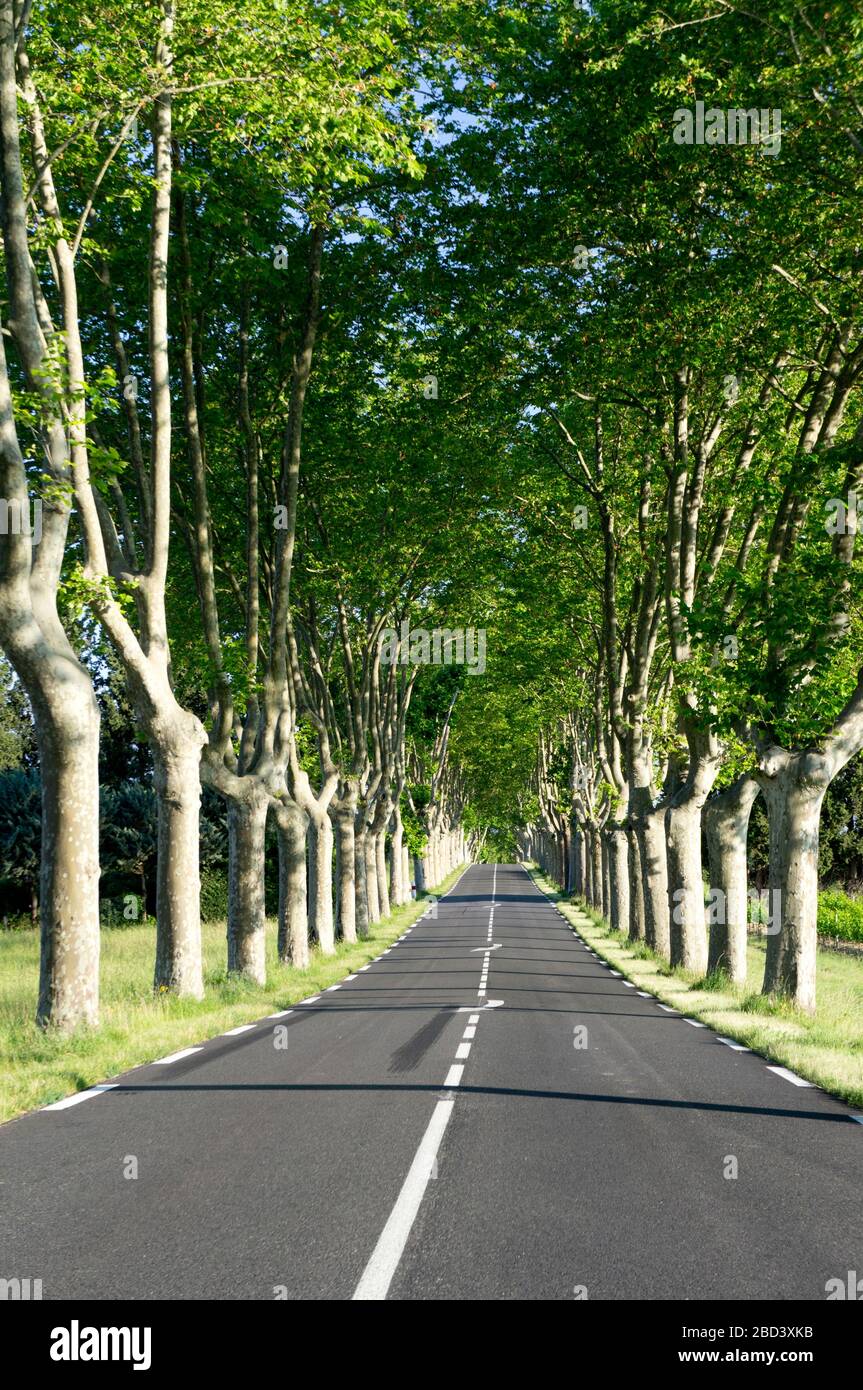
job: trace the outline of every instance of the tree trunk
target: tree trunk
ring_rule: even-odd
[[[201,785],[200,766],[203,731],[196,718],[182,714],[168,734],[150,730],[154,762],[154,784],[158,817],[158,843],[156,877],[156,952],[153,988],[195,998],[203,998],[203,975],[201,945],[199,840]]]
[[[279,895],[278,950],[279,960],[298,969],[307,970],[310,960],[307,912],[306,867],[305,846],[308,817],[293,801],[279,801],[275,810],[279,857]]]
[[[575,842],[575,865],[574,892],[581,897],[585,897],[586,887],[585,862],[585,840],[583,831],[579,828],[574,836]]]
[[[400,806],[397,800],[393,810],[391,842],[390,873],[390,899],[392,906],[397,907],[402,905],[405,901],[404,870],[404,834]]]
[[[646,943],[668,962],[671,953],[665,830],[665,805],[661,803],[658,807],[648,809],[640,816],[636,826],[639,839],[639,856],[642,874],[645,932]]]
[[[613,929],[625,933],[629,933],[630,915],[629,889],[628,846],[627,832],[622,824],[616,822],[610,824],[607,831],[609,878],[609,919]]]
[[[239,973],[260,986],[266,983],[265,858],[265,835],[269,797],[263,788],[254,788],[244,800],[230,799],[228,810],[229,870],[229,896],[227,938],[228,948],[228,971]]]
[[[337,918],[340,935],[343,940],[354,943],[357,939],[356,900],[355,883],[355,838],[354,823],[355,811],[352,806],[334,812],[332,817],[335,827],[337,876]]]
[[[591,875],[592,905],[598,913],[602,913],[603,878],[602,847],[600,832],[596,827],[591,827],[590,833],[591,841]]]
[[[734,983],[745,984],[747,976],[747,917],[748,913],[747,836],[752,807],[759,791],[758,782],[752,777],[745,774],[705,804],[704,817],[710,874],[708,974],[722,969]]]
[[[701,864],[701,807],[688,797],[682,804],[670,804],[666,812],[666,842],[671,954],[671,964],[702,975],[707,969],[707,940]]]
[[[40,980],[37,1023],[68,1033],[81,1025],[98,1025],[100,936],[99,919],[99,835],[98,788],[99,713],[89,677],[71,667],[60,709],[34,706],[42,785],[42,832],[40,890]]]
[[[414,872],[415,894],[418,898],[420,893],[426,891],[425,874],[425,866],[423,856],[416,854],[413,856]]]
[[[371,827],[367,827],[364,839],[366,892],[368,908],[368,920],[371,925],[380,920],[380,908],[378,894],[378,885],[375,837]]]
[[[571,895],[575,892],[576,870],[577,833],[574,823],[570,821],[569,828],[566,883],[565,888],[567,895]]]
[[[366,844],[367,833],[365,811],[362,807],[356,813],[354,829],[355,895],[355,911],[358,939],[367,939],[369,934],[369,911],[367,885]]]
[[[438,862],[439,844],[439,834],[436,824],[430,831],[426,853],[426,880],[429,890],[435,890],[439,882]]]
[[[721,765],[721,747],[713,732],[695,726],[691,717],[684,716],[681,722],[686,732],[689,749],[689,764],[686,779],[671,795],[666,815],[667,860],[669,911],[671,918],[671,964],[702,975],[706,972],[708,955],[702,867],[701,813]]]
[[[374,836],[375,848],[377,883],[379,910],[382,918],[389,917],[391,909],[389,898],[388,879],[386,859],[386,833],[384,829]]]
[[[582,894],[586,903],[592,904],[592,870],[591,833],[589,827],[585,826],[583,833],[583,883]]]
[[[434,870],[432,834],[429,833],[428,840],[422,855],[422,876],[426,892],[433,890],[435,883]]]
[[[332,877],[333,831],[328,813],[324,811],[317,819],[312,818],[309,828],[309,935],[316,939],[323,954],[330,955],[335,953]]]
[[[767,802],[770,827],[770,845],[768,886],[771,904],[778,903],[779,921],[770,922],[763,992],[789,998],[802,1010],[814,1013],[816,998],[819,822],[823,798],[831,777],[824,757],[811,749],[793,753],[772,748],[769,769],[759,772],[757,779]]]
[[[628,871],[629,921],[626,929],[631,941],[645,941],[645,912],[639,837],[635,827],[631,822],[626,830],[628,846]]]

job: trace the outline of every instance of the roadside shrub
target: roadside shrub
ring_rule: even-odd
[[[100,925],[104,928],[119,928],[151,924],[155,925],[155,919],[144,911],[140,892],[131,892],[100,899]]]
[[[206,869],[201,874],[200,908],[202,921],[226,920],[228,909],[228,884],[226,871],[218,871]]]
[[[863,943],[863,898],[851,897],[839,888],[824,889],[819,893],[818,914],[818,931],[820,935],[831,937],[846,941]]]

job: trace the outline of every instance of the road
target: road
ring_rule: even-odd
[[[173,1060],[140,1067],[116,1079],[114,1088],[69,1105],[27,1115],[0,1129],[0,1276],[42,1279],[45,1299],[672,1299],[824,1300],[826,1281],[863,1268],[863,1128],[838,1100],[774,1074],[755,1053],[737,1052],[621,981],[591,953],[518,866],[471,866],[448,896],[378,960],[321,997]]]

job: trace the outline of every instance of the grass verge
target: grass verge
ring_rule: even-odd
[[[261,988],[226,974],[225,965],[225,922],[208,922],[202,927],[205,997],[200,1001],[154,996],[151,990],[155,929],[152,925],[102,929],[101,1024],[66,1038],[39,1029],[33,1020],[39,968],[39,932],[31,930],[0,933],[0,1100],[0,1123],[139,1066],[293,1004],[330,986],[374,958],[424,912],[430,895],[422,895],[371,928],[369,937],[356,943],[339,943],[333,957],[313,951],[309,969],[302,972],[278,963],[275,922],[267,923],[267,983]],[[435,892],[437,897],[449,890],[463,870],[457,868]]]
[[[723,1036],[733,1038],[775,1063],[786,1067],[856,1107],[863,1107],[863,960],[819,949],[817,960],[817,1014],[813,1018],[783,1003],[773,1002],[760,993],[764,969],[765,941],[749,939],[747,985],[734,986],[721,976],[698,978],[678,968],[673,969],[645,945],[632,943],[597,914],[562,894],[555,883],[533,866],[526,866],[535,883],[552,899],[595,951],[625,978],[686,1015],[702,1021]]]

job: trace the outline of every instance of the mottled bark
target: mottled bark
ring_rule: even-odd
[[[340,937],[346,941],[353,942],[357,940],[355,873],[355,838],[354,823],[355,811],[352,806],[341,807],[331,813],[335,831],[336,847],[336,884],[337,924]]]
[[[597,827],[590,828],[591,876],[591,902],[595,911],[602,913],[603,907],[603,879],[602,846],[600,832]]]
[[[71,501],[67,428],[54,393],[54,372],[44,368],[48,342],[37,312],[35,292],[40,280],[33,268],[20,152],[16,49],[21,66],[26,63],[24,18],[16,35],[14,6],[6,0],[0,6],[0,158],[2,162],[2,224],[6,286],[3,330],[0,334],[0,497],[30,515],[29,482],[17,433],[5,351],[5,335],[14,339],[29,388],[42,404],[25,412],[41,420],[40,438],[29,444],[47,475],[41,537],[35,546],[27,529],[5,528],[0,538],[0,641],[31,701],[41,766],[42,822],[39,907],[41,955],[37,1022],[64,1032],[99,1023],[99,832],[98,781],[99,712],[90,677],[69,642],[57,613],[57,595],[66,549]],[[27,101],[35,94],[29,72],[21,71],[21,90]],[[40,193],[49,175],[44,167],[37,182]]]
[[[768,939],[763,991],[767,994],[780,994],[791,999],[801,1009],[811,1012],[815,1009],[816,989],[819,828],[822,800],[832,775],[826,759],[812,749],[790,754],[775,748],[757,778],[767,803],[770,826],[770,859],[768,883],[771,903],[778,903],[780,922],[772,922]]]
[[[626,829],[619,823],[613,823],[607,828],[608,844],[609,889],[609,919],[613,929],[628,934],[630,921],[628,850],[628,839]]]
[[[646,943],[666,960],[670,960],[671,951],[665,830],[665,806],[661,803],[658,807],[649,809],[640,816],[636,824],[639,844],[639,857],[641,865]]]
[[[229,896],[227,938],[229,971],[239,973],[260,986],[266,983],[265,932],[265,835],[269,798],[262,788],[251,789],[244,799],[231,799],[228,809],[229,869]]]
[[[701,808],[691,802],[678,806],[671,805],[666,811],[666,844],[670,924],[671,964],[702,975],[707,969],[707,939],[701,867]]]
[[[369,924],[373,924],[379,922],[381,914],[378,893],[378,881],[375,836],[370,826],[366,831],[363,844],[365,859],[365,877],[368,917]]]
[[[425,864],[423,856],[415,854],[413,857],[414,873],[415,891],[417,896],[426,891],[425,868]]]
[[[333,832],[328,813],[325,811],[316,818],[311,818],[308,832],[309,866],[308,904],[309,908],[309,935],[318,942],[322,954],[331,955],[335,952],[332,882]]]
[[[375,837],[375,853],[378,899],[379,909],[381,917],[386,919],[390,914],[391,908],[389,898],[389,892],[386,856],[386,832],[382,829]]]
[[[365,810],[361,807],[356,813],[354,829],[355,897],[356,928],[359,939],[366,939],[369,934],[369,913],[367,887],[366,839],[367,833]]]
[[[200,804],[200,758],[204,732],[194,716],[179,717],[171,731],[152,738],[154,765],[154,789],[157,801],[158,835],[156,902],[156,949],[154,988],[194,998],[203,998],[203,977],[200,914],[199,828]]]
[[[402,864],[403,902],[408,902],[411,898],[411,858],[409,850],[406,844],[403,844],[402,851]]]
[[[298,969],[308,968],[310,958],[307,913],[306,852],[306,836],[308,817],[295,803],[285,800],[276,804],[275,813],[279,859],[279,894],[278,949],[279,960]]]
[[[634,825],[629,824],[626,831],[628,847],[628,857],[627,861],[629,918],[626,929],[631,941],[640,941],[645,939],[645,912],[639,837]]]
[[[728,787],[707,801],[704,811],[704,818],[710,874],[708,973],[722,969],[734,983],[745,984],[747,976],[747,917],[748,913],[747,836],[752,807],[759,791],[756,779],[745,774]]]
[[[391,841],[389,894],[392,906],[397,907],[405,903],[404,864],[404,834],[400,806],[397,800],[393,810]]]
[[[36,729],[42,784],[42,844],[40,886],[40,980],[37,1022],[63,1032],[98,1023],[100,938],[99,919],[98,764],[99,714],[89,677],[74,664],[70,665],[65,686],[48,705],[37,710]]]
[[[585,849],[585,840],[583,832],[579,828],[574,835],[575,849],[575,871],[573,891],[579,896],[584,896],[586,888]]]
[[[687,723],[686,728],[689,751],[689,762],[686,779],[671,795],[666,814],[667,863],[669,908],[671,919],[671,964],[701,975],[706,971],[708,955],[702,864],[701,812],[721,765],[721,749],[714,734]]]

